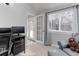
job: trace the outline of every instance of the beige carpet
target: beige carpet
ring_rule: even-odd
[[[31,43],[30,45],[26,47],[26,51],[24,55],[24,52],[23,52],[17,55],[20,56],[47,56],[48,54],[48,48],[50,47],[46,46],[42,45],[44,44],[35,43]]]

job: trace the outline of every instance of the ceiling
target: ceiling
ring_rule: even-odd
[[[39,14],[52,11],[64,8],[69,7],[77,4],[73,3],[28,3],[28,6],[37,14]]]

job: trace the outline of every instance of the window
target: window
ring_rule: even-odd
[[[64,31],[72,31],[72,20],[73,22],[72,15],[73,15],[72,10],[65,10],[60,17],[61,17],[61,30]]]
[[[59,30],[59,19],[57,15],[55,14],[53,14],[51,15],[49,21],[50,19],[49,24],[49,28],[53,30]]]
[[[74,8],[69,8],[67,9],[66,9],[54,12],[50,13],[48,13],[48,30],[62,31],[73,31],[73,21],[75,18],[74,14],[75,16],[74,12],[75,14]],[[76,8],[75,7],[75,9],[76,9]]]

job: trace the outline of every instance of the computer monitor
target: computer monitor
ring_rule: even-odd
[[[12,33],[24,33],[25,32],[24,27],[25,26],[13,26],[11,30],[12,30]]]

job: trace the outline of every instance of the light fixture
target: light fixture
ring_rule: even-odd
[[[9,6],[13,7],[14,3],[0,3],[1,6]]]
[[[6,5],[10,5],[10,3],[5,3]]]
[[[10,3],[0,3],[0,5],[10,5]]]

